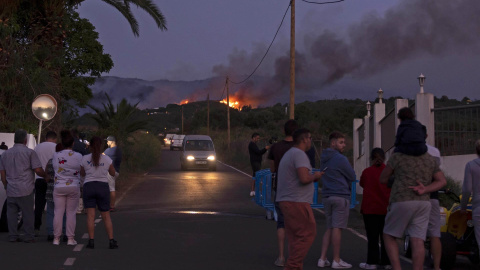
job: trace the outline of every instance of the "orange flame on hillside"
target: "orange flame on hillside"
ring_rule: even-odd
[[[179,105],[181,105],[188,104],[189,100],[187,99],[185,99],[181,101]]]
[[[237,109],[241,109],[241,107],[238,101],[235,100],[231,98],[229,98],[229,106],[232,108]],[[227,104],[227,100],[225,99],[224,99],[220,101],[220,103]]]

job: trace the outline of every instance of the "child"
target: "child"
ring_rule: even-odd
[[[397,115],[401,122],[397,130],[394,152],[399,152],[408,155],[418,156],[422,155],[426,153],[428,149],[425,140],[427,136],[426,127],[416,120],[414,119],[414,115],[412,111],[407,107],[403,107],[405,108],[400,109]]]

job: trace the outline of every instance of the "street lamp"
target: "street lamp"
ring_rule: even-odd
[[[367,116],[370,117],[371,104],[368,100],[366,104],[367,110]]]
[[[380,105],[382,102],[383,104],[382,100],[383,98],[383,94],[384,92],[381,88],[377,91]]]
[[[421,75],[417,78],[419,81],[420,89],[420,93],[424,93],[424,88],[423,88],[425,81],[426,77],[422,74],[419,74]]]
[[[43,121],[47,121],[52,119],[55,115],[57,111],[57,103],[55,99],[50,95],[46,94],[42,94],[38,96],[37,96],[32,103],[32,111],[35,117],[39,119],[40,121],[39,125],[38,140],[38,145],[40,142],[42,125]]]

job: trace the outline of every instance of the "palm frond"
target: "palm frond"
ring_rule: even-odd
[[[133,4],[140,8],[144,10],[153,18],[156,23],[158,28],[162,31],[167,30],[166,24],[167,24],[166,20],[164,16],[157,6],[150,0],[125,0],[125,5]]]
[[[139,27],[138,22],[133,15],[129,6],[125,1],[121,0],[101,0],[104,2],[116,8],[127,20],[131,27],[133,34],[138,37],[139,35]]]

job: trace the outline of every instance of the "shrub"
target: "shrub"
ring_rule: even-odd
[[[160,158],[162,146],[160,140],[155,136],[151,134],[140,133],[136,133],[130,137],[124,145],[123,152],[122,171],[129,173],[139,173],[148,171],[149,169],[158,164]]]

